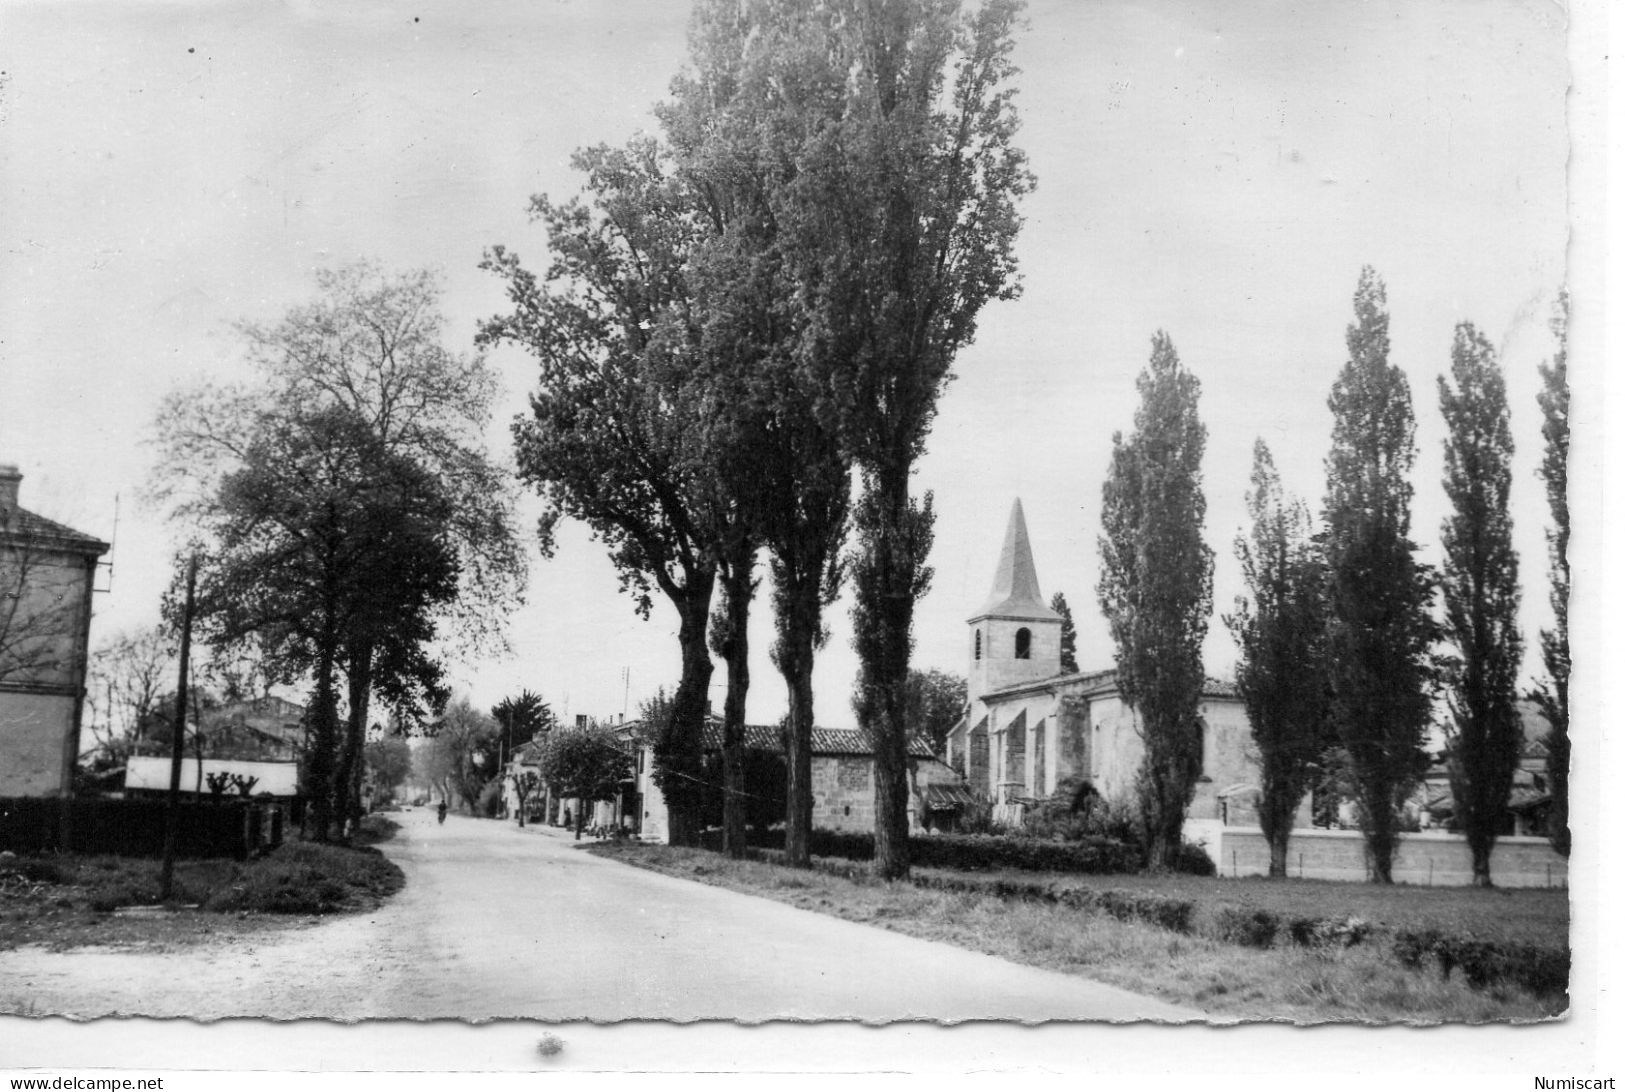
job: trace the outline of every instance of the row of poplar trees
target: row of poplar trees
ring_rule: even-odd
[[[1322,518],[1317,528],[1304,504],[1285,495],[1267,445],[1257,441],[1248,503],[1253,527],[1235,543],[1249,593],[1225,619],[1241,649],[1236,682],[1258,746],[1261,770],[1259,822],[1271,846],[1270,875],[1284,875],[1292,821],[1306,793],[1332,775],[1339,776],[1357,806],[1374,880],[1389,883],[1404,806],[1428,770],[1427,738],[1436,702],[1443,699],[1446,757],[1457,819],[1472,852],[1474,884],[1490,885],[1490,860],[1525,741],[1518,706],[1522,643],[1517,621],[1520,590],[1509,503],[1513,446],[1504,377],[1493,346],[1470,321],[1456,326],[1449,373],[1437,381],[1446,430],[1444,487],[1452,508],[1441,529],[1444,561],[1438,572],[1418,560],[1410,525],[1415,423],[1408,381],[1389,360],[1389,318],[1383,281],[1368,267],[1361,276],[1346,337],[1349,355],[1329,399],[1334,421]],[[1211,605],[1212,555],[1200,538],[1205,505],[1199,472],[1206,434],[1197,416],[1198,381],[1182,367],[1170,339],[1159,332],[1140,384],[1142,403],[1131,435],[1117,435],[1104,495],[1100,599],[1116,641],[1122,691],[1139,713],[1147,751],[1136,788],[1153,866],[1173,867],[1180,851],[1182,820],[1201,770],[1201,649]],[[1552,321],[1558,351],[1541,370],[1544,456],[1541,468],[1553,520],[1548,532],[1554,626],[1539,635],[1545,677],[1530,694],[1546,718],[1552,844],[1567,856],[1568,708],[1567,295]]]
[[[1018,5],[994,0],[962,13],[954,0],[699,0],[691,22],[688,63],[657,108],[659,134],[576,153],[585,191],[567,202],[533,197],[531,213],[547,230],[551,261],[539,276],[502,246],[489,250],[483,265],[505,280],[512,309],[482,325],[482,342],[520,345],[539,363],[540,381],[514,431],[521,476],[543,496],[542,549],[549,553],[559,517],[583,520],[608,547],[626,588],[646,616],[657,593],[677,610],[682,671],[665,723],[655,726],[656,779],[670,808],[673,842],[693,841],[702,797],[701,736],[714,654],[728,671],[723,720],[724,846],[744,852],[744,710],[748,684],[748,620],[765,555],[777,630],[771,657],[789,691],[787,853],[791,863],[809,863],[813,659],[826,634],[823,615],[845,583],[853,589],[860,675],[854,707],[875,752],[875,870],[888,878],[908,873],[905,702],[914,605],[931,580],[932,502],[909,487],[956,353],[972,340],[984,304],[1016,295],[1017,202],[1034,184],[1016,137],[1011,50]]]

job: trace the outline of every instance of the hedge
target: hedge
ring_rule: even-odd
[[[1393,954],[1404,965],[1418,970],[1431,959],[1446,980],[1458,967],[1471,987],[1482,989],[1498,983],[1514,984],[1538,995],[1567,994],[1571,962],[1570,950],[1507,942],[1496,942],[1453,936],[1431,929],[1395,933]]]
[[[1119,841],[1101,838],[1066,843],[997,835],[935,834],[909,838],[910,861],[913,865],[971,871],[1012,870],[1064,872],[1086,874],[1114,874],[1138,871],[1141,863],[1136,849]],[[808,850],[815,856],[862,860],[873,859],[873,834],[812,830]],[[764,849],[783,850],[785,833],[782,828],[749,831],[748,844]],[[721,832],[708,830],[702,838],[702,847],[715,850],[721,849]]]

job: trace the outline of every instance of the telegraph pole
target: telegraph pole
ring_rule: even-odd
[[[161,899],[167,902],[172,896],[176,833],[178,821],[180,782],[183,759],[188,683],[189,654],[195,598],[197,559],[195,552],[189,559],[179,655],[179,675],[172,743],[171,763],[161,878]]]

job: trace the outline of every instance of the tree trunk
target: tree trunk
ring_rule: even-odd
[[[1372,870],[1371,882],[1386,885],[1392,885],[1392,862],[1396,839],[1395,822],[1391,810],[1384,801],[1385,806],[1379,813],[1372,815],[1368,812],[1366,839]]]
[[[309,713],[311,729],[306,754],[306,788],[313,841],[328,842],[331,832],[337,704],[334,657],[330,646],[319,651],[316,669],[315,687]]]
[[[699,832],[699,805],[703,784],[701,763],[708,694],[713,665],[706,645],[706,628],[715,576],[714,569],[690,574],[685,596],[673,598],[680,615],[679,641],[682,651],[682,675],[672,702],[670,720],[662,731],[656,747],[657,776],[668,808],[670,844],[682,846],[698,845]]]
[[[908,491],[909,465],[905,462],[876,475],[878,527],[869,542],[879,595],[872,605],[872,621],[877,631],[871,635],[874,662],[863,665],[866,693],[863,697],[864,724],[874,752],[875,832],[874,873],[887,881],[909,876],[906,691],[916,579],[921,564],[909,539],[914,529]]]
[[[1491,875],[1491,861],[1496,838],[1493,833],[1476,835],[1470,834],[1468,839],[1472,857],[1472,867],[1473,871],[1472,884],[1476,887],[1493,887]]]
[[[360,794],[364,776],[364,753],[366,726],[370,705],[372,650],[370,642],[358,641],[348,651],[348,713],[345,737],[335,779],[335,796],[342,837],[351,838],[356,834],[361,816]]]
[[[1269,836],[1270,853],[1269,878],[1286,878],[1288,874],[1287,866],[1288,856],[1289,830],[1278,830]]]
[[[746,854],[746,791],[744,771],[745,717],[749,678],[748,655],[748,624],[751,600],[754,546],[731,560],[724,575],[725,606],[724,633],[720,650],[727,664],[727,687],[723,717],[723,841],[726,855],[741,860]]]
[[[808,629],[792,617],[787,631],[780,639],[778,662],[788,690],[787,787],[785,863],[795,867],[810,867],[810,840],[813,805],[812,780],[812,732],[814,725],[814,699],[812,686],[813,648],[818,626],[816,622]],[[816,615],[816,591],[813,609]]]

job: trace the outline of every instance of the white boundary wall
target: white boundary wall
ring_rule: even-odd
[[[1398,883],[1439,886],[1465,886],[1472,882],[1471,853],[1462,835],[1433,831],[1401,834],[1393,865],[1393,879]],[[1363,882],[1369,878],[1363,835],[1357,830],[1295,829],[1288,845],[1288,875],[1292,877]],[[1555,852],[1544,837],[1508,836],[1498,838],[1491,862],[1492,883],[1502,887],[1568,887],[1568,861]],[[1203,844],[1223,877],[1267,876],[1270,847],[1257,827],[1226,827],[1213,820],[1186,820],[1185,837],[1192,842]]]

